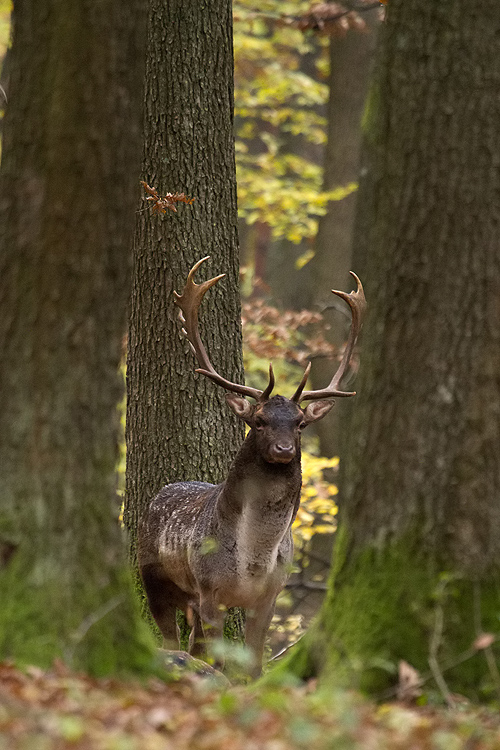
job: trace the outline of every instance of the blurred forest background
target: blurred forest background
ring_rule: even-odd
[[[312,378],[316,388],[325,380],[341,356],[349,322],[347,314],[331,297],[330,288],[346,288],[352,263],[352,239],[361,142],[361,121],[375,49],[377,27],[384,13],[379,2],[359,2],[359,11],[334,2],[313,6],[305,2],[278,3],[271,0],[256,9],[251,2],[237,2],[233,8],[234,24],[235,146],[237,175],[244,370],[248,383],[260,388],[266,379],[269,362],[273,362],[282,393],[294,389],[307,361],[313,362]],[[337,515],[337,422],[331,415],[316,433],[307,436],[304,445],[302,502],[294,528],[296,567],[287,590],[282,594],[272,630],[271,645],[276,653],[298,638],[318,608],[325,592]],[[1,82],[3,107],[8,100],[10,72],[9,49],[11,2],[4,0],[0,8],[0,51],[3,61]],[[120,493],[125,491],[125,448],[122,444],[120,466]],[[125,428],[125,410],[121,420]]]
[[[209,274],[227,273],[202,316],[208,348],[228,378],[262,388],[272,359],[280,393],[291,394],[310,360],[312,386],[323,388],[342,353],[350,320],[329,290],[348,288],[350,268],[362,278],[370,307],[351,376],[357,397],[342,402],[304,438],[302,503],[294,526],[295,570],[281,597],[270,635],[271,654],[282,656],[272,673],[289,697],[264,687],[258,710],[240,696],[186,708],[182,688],[177,697],[183,722],[160,713],[149,693],[140,699],[152,710],[142,747],[155,747],[153,734],[196,725],[196,743],[186,729],[185,747],[222,747],[218,731],[238,748],[224,717],[268,747],[387,747],[386,728],[395,747],[498,748],[500,576],[500,261],[500,5],[497,0],[310,2],[298,0],[213,0],[212,5],[162,0],[67,4],[42,0],[14,1],[15,43],[9,46],[12,2],[0,0],[2,139],[0,255],[0,656],[47,669],[58,658],[53,697],[70,668],[96,675],[151,672],[155,644],[140,615],[125,559],[119,517],[129,533],[133,565],[139,512],[165,482],[192,479],[221,482],[244,434],[217,391],[194,373],[171,300],[195,259],[211,255]],[[333,676],[337,684],[400,703],[402,713],[368,714],[348,694],[313,697]],[[139,179],[164,195],[181,192],[195,201],[154,212]],[[448,724],[403,708],[415,704],[456,709]],[[68,741],[85,741],[84,724],[59,722],[54,732]],[[2,673],[19,697],[31,690],[7,664]],[[468,701],[487,701],[493,714],[459,714]],[[312,697],[297,722],[303,696],[289,675],[305,680]],[[40,694],[48,689],[34,671]]]

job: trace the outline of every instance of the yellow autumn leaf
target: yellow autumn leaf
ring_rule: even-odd
[[[336,529],[336,525],[330,525],[322,524],[324,525],[319,525],[314,527],[314,529],[311,529],[316,533],[324,534],[327,533],[334,533]]]
[[[313,514],[310,513],[303,509],[300,509],[300,510],[298,514],[303,523],[307,523],[309,524],[313,523],[315,519]]]
[[[309,541],[312,537],[314,535],[315,531],[313,527],[301,527],[298,534],[299,538],[303,539],[305,541]]]

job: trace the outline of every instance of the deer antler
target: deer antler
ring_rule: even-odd
[[[274,377],[271,364],[269,370],[269,383],[264,391],[247,386],[231,382],[227,380],[216,372],[211,363],[200,337],[198,321],[198,309],[207,290],[226,275],[222,274],[198,285],[194,281],[194,276],[200,265],[211,256],[201,259],[193,266],[188,275],[184,289],[181,295],[174,291],[175,302],[180,308],[179,317],[183,325],[182,330],[187,339],[200,367],[194,371],[204,375],[227,390],[247,396],[262,402],[268,399],[274,387]]]
[[[345,392],[337,389],[347,369],[362,323],[362,319],[366,305],[366,300],[360,279],[351,271],[351,275],[356,279],[357,287],[356,292],[346,293],[342,291],[332,290],[333,293],[346,301],[351,309],[352,318],[349,336],[341,362],[329,385],[323,390],[303,391],[310,371],[310,362],[305,371],[302,380],[291,400],[298,403],[304,400],[312,400],[338,397],[353,396],[356,392]]]

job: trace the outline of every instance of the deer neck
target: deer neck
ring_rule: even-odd
[[[300,449],[295,457],[288,464],[269,463],[260,456],[256,448],[252,432],[250,432],[239,451],[230,469],[219,498],[219,513],[233,519],[244,512],[250,514],[265,515],[268,520],[270,516],[287,517],[289,509],[295,509],[300,494],[301,480],[301,464]]]
[[[219,536],[229,540],[235,551],[235,561],[238,580],[244,591],[248,585],[250,592],[255,592],[265,578],[275,572],[281,550],[282,560],[290,560],[292,544],[291,539],[286,541],[300,501],[301,474],[300,453],[289,464],[272,464],[263,460],[256,450],[250,433],[239,452],[221,489],[217,504],[216,516]]]

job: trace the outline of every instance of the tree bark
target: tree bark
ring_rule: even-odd
[[[500,433],[500,336],[497,323],[500,313],[500,99],[500,6],[492,0],[450,0],[437,4],[429,0],[417,4],[391,0],[383,36],[376,85],[372,88],[367,137],[371,154],[370,255],[366,260],[366,282],[369,310],[365,326],[361,374],[356,385],[358,394],[345,435],[341,457],[344,504],[329,592],[318,621],[290,661],[293,669],[304,676],[327,670],[376,692],[392,684],[399,660],[406,660],[423,673],[432,665],[443,670],[469,648],[480,631],[497,632],[500,601],[500,535],[498,442]],[[448,689],[478,698],[490,695],[496,680],[482,652],[445,672]]]
[[[141,1],[124,4],[116,0],[65,2],[61,0],[16,0],[13,17],[14,36],[10,62],[9,104],[5,115],[0,190],[0,456],[0,654],[20,661],[48,665],[56,655],[97,674],[139,666],[151,653],[135,608],[122,548],[116,478],[120,430],[117,410],[123,387],[119,372],[129,289],[130,245],[140,153],[142,59],[144,51]]]
[[[375,47],[378,22],[378,9],[363,14],[367,27],[362,31],[350,29],[343,38],[331,37],[330,45],[329,100],[327,110],[327,142],[326,146],[323,189],[327,191],[357,181],[359,177],[361,138],[361,123]],[[331,289],[347,289],[352,286],[349,273],[352,268],[352,238],[357,196],[356,192],[341,200],[329,202],[326,214],[320,217],[314,247],[315,255],[304,268],[303,283],[310,297],[304,302],[307,308],[324,310],[325,321],[330,327],[327,339],[340,350],[346,339],[350,319],[338,313],[342,309],[332,298]],[[338,453],[339,412],[345,407],[338,404],[325,419],[317,423],[316,430],[319,438],[321,455],[331,457]],[[335,365],[324,359],[317,359],[313,364],[311,375],[312,387],[319,389],[329,382]]]
[[[222,481],[243,438],[243,426],[226,406],[224,391],[193,371],[197,365],[181,330],[172,290],[182,291],[189,268],[204,255],[212,258],[198,273],[197,281],[225,272],[226,277],[210,291],[200,310],[202,336],[215,368],[233,381],[243,382],[239,288],[238,279],[239,268],[233,122],[233,80],[232,13],[230,0],[217,0],[209,6],[177,0],[150,0],[146,81],[145,145],[142,177],[162,193],[182,191],[196,199],[192,206],[180,205],[178,212],[159,217],[145,210],[137,215],[134,272],[127,366],[128,401],[127,408],[127,466],[125,520],[131,536],[133,561],[139,514],[165,484],[182,480]]]

